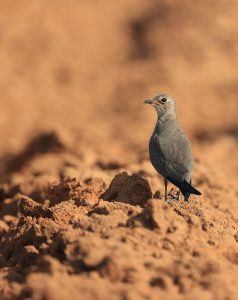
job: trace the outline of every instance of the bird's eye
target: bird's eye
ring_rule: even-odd
[[[164,103],[168,100],[164,97],[164,99],[163,97],[160,101]]]

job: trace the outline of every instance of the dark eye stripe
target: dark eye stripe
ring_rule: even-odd
[[[160,101],[164,103],[168,100],[164,97],[164,99],[163,97]]]

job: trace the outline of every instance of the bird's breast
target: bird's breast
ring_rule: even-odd
[[[157,135],[153,134],[150,139],[149,146],[149,154],[151,162],[153,166],[158,173],[164,177],[166,177],[165,162],[163,158],[163,154],[161,149],[159,141],[159,137]]]

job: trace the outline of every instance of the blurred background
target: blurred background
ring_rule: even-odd
[[[237,299],[238,255],[237,251],[238,233],[237,217],[238,209],[238,0],[219,1],[209,0],[192,1],[158,0],[24,0],[18,1],[0,0],[0,297],[13,294],[6,299],[74,299],[85,294],[88,299],[120,299]],[[180,201],[169,206],[160,205],[156,200],[147,204],[145,211],[135,205],[151,197],[151,191],[164,200],[164,181],[152,167],[148,157],[148,143],[156,121],[155,110],[143,104],[144,99],[165,92],[176,98],[178,119],[192,143],[194,161],[193,186],[203,193],[201,197],[192,196],[189,203]],[[99,201],[111,182],[109,201]],[[129,177],[125,174],[113,177],[123,171],[139,176]],[[168,190],[177,193],[170,184]]]
[[[88,145],[108,155],[122,151],[126,152],[132,149],[147,149],[147,143],[155,122],[155,112],[142,104],[145,98],[162,92],[166,92],[176,97],[179,118],[185,130],[196,145],[206,141],[213,142],[219,137],[227,136],[232,139],[232,151],[237,151],[238,119],[238,104],[237,100],[238,86],[238,35],[237,0],[228,0],[224,2],[203,0],[196,2],[186,1],[124,0],[118,1],[100,0],[78,1],[74,0],[32,1],[23,0],[15,2],[2,0],[0,4],[0,101],[1,107],[0,130],[0,155],[20,151],[31,137],[40,131],[60,126],[72,132],[76,138],[86,141]]]

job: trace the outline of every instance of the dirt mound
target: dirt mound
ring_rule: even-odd
[[[103,198],[104,200],[125,202],[134,205],[139,205],[144,206],[148,199],[152,198],[152,192],[150,187],[148,181],[142,178],[135,174],[130,177],[125,171],[115,176],[110,185],[107,191],[104,193]]]
[[[85,179],[80,181],[74,178],[67,178],[47,186],[44,191],[45,199],[40,203],[26,196],[18,194],[9,199],[15,203],[17,208],[9,209],[8,216],[12,215],[14,221],[7,219],[5,214],[1,221],[1,258],[2,274],[1,291],[3,299],[53,299],[57,296],[61,299],[66,299],[83,293],[85,299],[100,298],[109,300],[108,292],[113,292],[115,299],[133,298],[141,299],[145,297],[154,298],[165,296],[174,299],[198,297],[222,299],[228,294],[236,295],[235,286],[231,284],[237,270],[237,238],[238,228],[237,221],[208,202],[206,196],[198,198],[192,197],[191,202],[175,201],[169,205],[158,199],[151,199],[152,193],[149,183],[138,175],[129,176],[125,171],[116,175],[108,186],[101,179]],[[211,186],[209,191],[213,193],[216,189]],[[3,200],[2,209],[8,204]],[[42,161],[48,158],[42,155]],[[229,268],[229,275],[224,271]],[[60,286],[61,290],[55,289]]]

